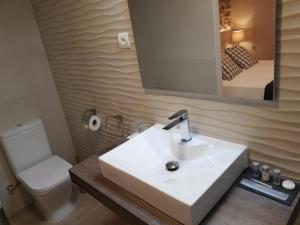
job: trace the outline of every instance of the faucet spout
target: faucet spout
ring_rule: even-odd
[[[169,130],[177,126],[178,125],[180,126],[180,130],[182,138],[182,142],[187,142],[191,140],[192,139],[190,131],[190,127],[189,120],[188,111],[186,110],[180,110],[170,117],[168,119],[172,120],[175,119],[175,120],[162,129]]]
[[[181,123],[181,122],[179,118],[175,120],[163,128],[163,129],[168,130],[170,130],[175,127]]]

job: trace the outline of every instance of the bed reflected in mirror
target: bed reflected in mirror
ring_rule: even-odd
[[[222,58],[222,69],[223,91],[223,96],[236,97],[257,100],[274,100],[274,82],[275,54],[276,50],[275,46],[276,38],[276,0],[219,0],[220,29]]]

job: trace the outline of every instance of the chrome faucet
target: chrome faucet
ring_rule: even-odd
[[[187,110],[180,110],[170,117],[167,119],[171,120],[175,119],[173,122],[163,128],[163,129],[168,130],[169,130],[178,125],[179,125],[182,139],[182,142],[187,142],[191,140],[192,139],[190,129],[189,119],[188,112]]]

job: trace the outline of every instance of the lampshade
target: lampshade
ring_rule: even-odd
[[[245,35],[244,30],[235,30],[237,31],[233,31],[232,34],[232,40],[234,43],[238,43],[244,41],[245,37]]]

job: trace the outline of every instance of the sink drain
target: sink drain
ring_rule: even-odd
[[[171,161],[167,163],[166,164],[166,169],[169,171],[173,172],[178,170],[180,166],[179,167],[179,162],[175,161]]]

